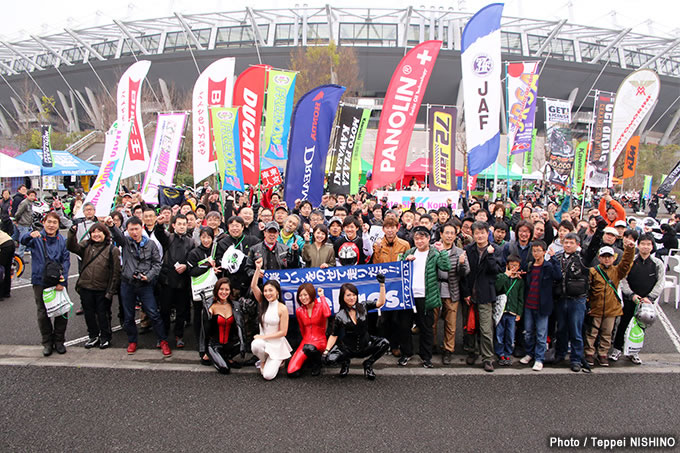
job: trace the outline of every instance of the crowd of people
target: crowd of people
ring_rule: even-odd
[[[44,288],[67,289],[71,254],[77,255],[78,277],[75,283],[89,337],[84,347],[106,349],[112,345],[112,305],[117,299],[119,319],[128,338],[127,354],[135,354],[138,346],[137,316],[142,330],[153,330],[163,357],[171,357],[173,348],[184,348],[187,334],[195,337],[200,362],[224,373],[243,366],[257,366],[265,379],[274,379],[285,365],[288,376],[298,376],[306,369],[317,376],[325,366],[339,366],[341,378],[349,373],[351,358],[362,358],[365,378],[375,379],[373,364],[386,354],[393,354],[399,366],[407,366],[417,351],[423,367],[432,368],[434,354],[441,354],[441,366],[451,365],[456,351],[456,325],[462,317],[464,359],[470,367],[479,362],[486,372],[513,364],[513,358],[539,372],[545,364],[558,365],[568,359],[572,372],[589,371],[597,364],[603,368],[622,357],[626,329],[641,304],[655,304],[663,289],[665,266],[660,258],[678,246],[676,232],[680,219],[675,217],[662,227],[663,237],[659,242],[651,233],[651,226],[626,217],[623,207],[609,195],[602,197],[598,207],[582,213],[567,194],[561,201],[529,192],[493,202],[488,196],[466,199],[463,192],[457,204],[430,211],[416,205],[387,207],[387,199],[379,199],[362,189],[356,196],[325,194],[319,207],[305,200],[289,207],[273,189],[261,195],[216,192],[206,184],[198,192],[186,192],[184,202],[170,206],[148,206],[138,192],[120,192],[110,216],[95,217],[95,207],[77,197],[68,217],[59,198],[37,226],[31,208],[37,193],[23,187],[13,196],[3,190],[0,206],[0,264],[8,270],[18,242],[18,255],[31,251],[31,276],[44,355],[67,353],[64,344],[69,316],[49,317],[44,304]],[[288,312],[277,280],[263,280],[264,271],[308,267],[350,266],[412,260],[414,310],[377,311],[385,302],[385,278],[379,274],[380,298],[369,302],[352,283],[339,283],[339,312],[332,314],[328,298],[309,281],[298,288],[294,315]],[[215,284],[197,295],[191,283],[209,277]],[[0,297],[10,297],[10,284],[7,270],[0,289]],[[636,352],[627,358],[637,365],[643,362]]]

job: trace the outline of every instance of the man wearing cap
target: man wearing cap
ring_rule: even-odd
[[[625,211],[621,204],[612,198],[610,194],[606,194],[600,201],[598,208],[599,212],[604,217],[607,222],[607,226],[614,227],[616,223],[616,221],[621,220],[625,222]]]
[[[262,270],[273,270],[295,268],[299,268],[300,258],[300,250],[296,249],[290,248],[278,242],[279,230],[280,232],[279,224],[275,221],[270,221],[265,225],[264,232],[264,240],[251,247],[248,256],[246,267],[248,278],[251,279],[255,271],[255,261],[261,257],[263,260]]]
[[[599,264],[589,270],[589,284],[588,301],[590,308],[588,312],[591,322],[586,337],[586,342],[584,350],[586,361],[590,366],[594,365],[596,352],[599,365],[607,367],[609,365],[607,355],[611,346],[611,339],[616,317],[623,315],[623,311],[617,290],[620,281],[628,275],[634,258],[635,248],[635,240],[627,236],[624,240],[624,252],[623,257],[619,263],[615,266],[615,250],[609,245],[602,246],[599,251]],[[594,350],[598,336],[600,340],[598,350]]]
[[[602,239],[601,238],[601,243],[596,245],[595,247],[602,248],[600,247],[607,246],[611,248],[614,259],[613,265],[618,265],[622,258],[623,254],[623,250],[617,246],[616,242],[619,238],[619,234],[616,228],[609,226],[604,228]],[[594,257],[592,262],[590,263],[590,267],[596,267],[600,262],[599,255]]]
[[[338,217],[332,217],[329,222],[328,226],[329,230],[329,235],[328,239],[333,246],[341,237],[342,235],[342,220]]]

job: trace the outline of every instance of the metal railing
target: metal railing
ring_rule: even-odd
[[[105,134],[101,130],[94,130],[89,133],[74,143],[67,147],[65,151],[66,151],[74,155],[78,155],[90,146],[96,143],[103,143]]]

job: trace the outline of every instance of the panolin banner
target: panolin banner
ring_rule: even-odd
[[[158,203],[158,186],[171,186],[173,182],[177,161],[178,154],[182,143],[187,114],[183,113],[158,113],[157,126],[150,159],[150,163],[142,187],[142,196],[146,203],[154,204]]]
[[[382,311],[414,309],[414,300],[412,294],[412,279],[413,265],[411,261],[400,261],[388,263],[335,267],[323,269],[315,268],[265,271],[264,281],[275,280],[279,282],[281,286],[283,301],[292,316],[295,312],[298,288],[303,283],[313,282],[315,287],[323,289],[333,315],[340,309],[339,300],[340,287],[345,283],[350,283],[356,286],[359,291],[359,301],[377,301],[380,291],[376,276],[382,273],[385,277],[386,302],[381,309]]]
[[[537,129],[534,128],[532,131],[532,136],[529,149],[524,155],[523,170],[523,174],[527,175],[533,173],[533,162],[534,154],[536,139]]]
[[[462,53],[461,57],[464,98],[464,108],[469,175],[477,175],[494,163],[498,155],[500,142],[501,75],[502,64],[501,59],[501,36],[500,25],[503,8],[503,3],[493,3],[479,10],[469,21],[465,27],[462,37]]]
[[[627,179],[633,177],[635,173],[638,156],[639,152],[639,148],[640,136],[633,136],[628,142],[625,149],[625,154],[624,167],[622,179]]]
[[[511,155],[527,152],[530,148],[532,132],[534,125],[538,84],[539,62],[513,62],[507,64],[507,76],[506,80],[508,117],[508,147]]]
[[[264,157],[274,159],[288,159],[288,150],[289,134],[291,126],[291,113],[293,109],[294,92],[297,73],[277,70],[270,70],[268,76],[267,84],[266,117],[264,137]]]
[[[240,144],[239,137],[239,107],[222,107],[216,108],[214,107],[210,109],[213,128],[214,142],[215,150],[218,162],[218,171],[219,179],[222,185],[222,190],[244,191],[243,172],[241,162]]]
[[[234,82],[234,69],[235,61],[233,57],[219,59],[212,63],[200,74],[193,89],[192,108],[193,140],[193,173],[195,185],[216,172],[217,157],[214,148],[211,131],[211,120],[209,107],[231,107]]]
[[[429,127],[429,170],[430,174],[429,185],[429,190],[440,191],[450,191],[456,189],[455,175],[456,131],[456,124],[457,110],[454,106],[453,108],[431,108],[429,112],[429,117],[428,121]]]
[[[358,194],[362,171],[362,158],[361,153],[366,129],[371,116],[371,109],[361,109],[363,110],[361,119],[354,146],[354,152],[352,158],[350,185],[350,193],[353,194]]]
[[[242,158],[243,178],[245,184],[258,185],[260,176],[260,129],[264,103],[267,72],[271,67],[266,65],[259,65],[250,67],[240,74],[234,85],[233,106],[241,106],[240,125],[240,146]]]
[[[51,125],[42,125],[41,128],[42,155],[42,167],[53,167],[53,158],[51,144]]]
[[[671,171],[662,181],[659,186],[657,190],[657,194],[667,196],[680,178],[680,160]]]
[[[552,125],[560,123],[568,125],[571,123],[571,109],[572,107],[570,102],[566,100],[545,99],[545,111],[546,117],[545,121],[546,129],[549,129]]]
[[[553,125],[546,133],[546,148],[548,152],[547,165],[546,171],[547,171],[546,179],[550,182],[563,187],[570,187],[570,180],[575,157],[574,147],[572,141],[572,134],[569,128]]]
[[[99,217],[105,217],[110,215],[114,199],[117,194],[118,186],[120,180],[122,176],[122,171],[127,158],[126,154],[132,126],[131,122],[116,120],[107,133],[105,139],[105,148],[99,172],[93,185],[87,195],[84,203],[91,202],[95,207],[95,215]],[[76,217],[83,217],[82,209]]]
[[[123,170],[122,178],[127,178],[147,171],[149,162],[149,155],[145,138],[142,117],[141,95],[143,82],[152,62],[145,60],[141,60],[129,67],[120,79],[117,90],[117,118],[119,122],[131,122],[131,129],[127,149],[128,153]]]
[[[649,200],[651,198],[652,186],[652,176],[650,175],[644,175],[643,190],[642,198]]]
[[[412,49],[403,57],[393,74],[386,93],[380,119],[377,135],[372,174],[369,188],[376,189],[401,180],[404,174],[409,145],[418,112],[440,49],[443,41],[425,41]]]
[[[314,207],[320,205],[323,192],[325,166],[331,132],[339,102],[346,88],[338,85],[329,84],[320,86],[311,90],[300,98],[295,108],[291,121],[290,153],[286,169],[284,198],[288,206],[295,206],[295,200],[309,200]]]
[[[587,157],[588,143],[587,141],[582,141],[577,144],[575,152],[574,175],[574,187],[572,191],[574,193],[578,193],[582,192],[585,179],[585,174]]]
[[[400,205],[407,209],[411,207],[411,197],[415,197],[415,204],[416,208],[424,207],[428,211],[442,207],[450,207],[455,212],[458,208],[460,191],[440,192],[424,192],[402,191],[377,191],[377,198],[380,200],[387,196],[387,206],[391,208]]]
[[[608,93],[596,92],[595,106],[593,115],[594,119],[591,147],[587,165],[585,186],[600,188],[608,186],[608,174],[609,154],[611,150],[612,140],[612,128],[614,101],[614,97]]]
[[[338,194],[349,194],[350,190],[352,159],[355,152],[356,139],[360,128],[363,109],[343,104],[340,108],[335,127],[331,136],[331,142],[327,158],[329,159],[327,176],[328,186],[328,192]]]

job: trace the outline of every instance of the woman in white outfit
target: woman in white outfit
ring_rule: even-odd
[[[259,316],[260,334],[254,336],[251,346],[251,350],[259,359],[259,368],[264,379],[271,380],[275,378],[283,362],[291,357],[292,349],[285,337],[288,329],[289,315],[286,307],[281,300],[281,289],[278,281],[270,280],[264,284],[262,292],[257,285],[259,278],[263,275],[262,268],[262,257],[255,261],[256,269],[251,284],[253,296],[259,304]]]

